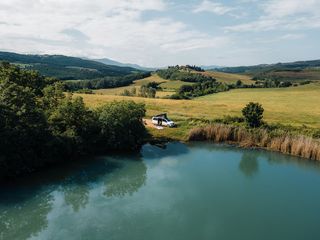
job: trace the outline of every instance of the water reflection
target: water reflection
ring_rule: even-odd
[[[47,215],[52,208],[52,196],[48,192],[44,192],[31,198],[19,204],[0,206],[0,239],[6,240],[13,239],[27,239],[35,235],[39,232],[45,229],[48,225]]]
[[[74,212],[78,212],[80,209],[84,209],[89,202],[89,195],[92,188],[92,184],[102,181],[105,177],[107,175],[118,169],[120,164],[109,161],[104,158],[100,158],[100,159],[93,161],[89,164],[80,168],[72,174],[66,175],[63,181],[59,185],[58,190],[62,192],[64,196],[65,203],[70,206],[71,206]]]
[[[87,161],[82,161],[65,166],[51,168],[51,169],[11,183],[1,183],[0,188],[1,195],[0,202],[0,240],[15,239],[27,239],[35,236],[48,227],[48,221],[47,217],[52,209],[57,196],[61,198],[61,192],[65,204],[70,206],[74,214],[77,214],[81,209],[85,209],[90,201],[90,193],[96,185],[102,184],[105,189],[104,194],[109,197],[115,196],[122,197],[127,194],[131,195],[144,185],[147,178],[147,168],[142,160],[140,156],[128,157],[119,156],[110,158],[110,157]]]
[[[85,208],[89,201],[89,190],[90,192],[88,185],[71,185],[73,186],[68,186],[64,188],[63,187],[64,197],[65,202],[67,205],[71,205],[74,211],[77,212],[82,208]]]
[[[296,165],[300,168],[303,168],[308,170],[317,171],[320,173],[320,162],[318,161],[312,161],[308,159],[305,159],[293,156],[282,154],[275,152],[266,152],[268,151],[265,152],[266,158],[269,164],[281,164],[285,165],[288,164],[292,165],[292,164]]]
[[[259,154],[258,152],[248,151],[247,151],[242,154],[241,160],[239,164],[239,169],[243,172],[245,176],[250,177],[251,177],[256,173],[258,172],[259,166],[257,158],[258,158]]]
[[[121,161],[124,165],[106,177],[105,182],[106,189],[104,193],[107,197],[123,197],[127,194],[131,195],[135,192],[141,187],[145,184],[147,177],[147,167],[141,159],[135,159],[133,160]],[[112,161],[119,162],[119,159],[112,159]]]

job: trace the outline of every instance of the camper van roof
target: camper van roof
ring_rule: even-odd
[[[167,118],[167,114],[165,113],[161,114],[159,114],[154,117],[162,117]]]

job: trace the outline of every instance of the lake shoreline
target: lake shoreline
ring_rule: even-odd
[[[242,126],[238,126],[231,124],[224,124],[216,123],[212,124],[203,125],[181,130],[175,130],[180,133],[175,136],[173,132],[164,132],[160,134],[154,131],[151,132],[150,137],[146,142],[147,142],[153,145],[162,145],[168,142],[178,141],[183,143],[194,142],[209,142],[221,144],[226,144],[243,148],[252,149],[261,149],[274,152],[278,152],[287,155],[295,156],[314,161],[320,161],[320,139],[286,130],[281,130],[277,129],[273,130],[268,130],[263,128],[255,129],[249,129]],[[181,134],[182,131],[185,134]]]
[[[223,124],[215,124],[202,127],[195,128],[190,131],[188,138],[189,141],[209,141],[217,143],[232,143],[244,148],[259,148],[271,151],[278,152],[288,155],[296,156],[315,161],[320,161],[320,141],[314,138],[301,135],[295,135],[288,132],[280,132],[263,129],[249,129],[242,127]]]

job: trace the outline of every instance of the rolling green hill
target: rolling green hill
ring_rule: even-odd
[[[287,71],[285,70],[290,71],[297,70],[295,71],[303,70],[309,68],[318,68],[319,70],[320,64],[320,60],[313,60],[309,61],[300,61],[288,63],[267,64],[263,64],[251,66],[226,67],[214,69],[217,71],[231,73],[246,73],[253,74],[258,73],[264,71],[280,71],[278,70]]]
[[[251,76],[255,80],[267,80],[276,81],[274,80],[285,82],[290,82],[309,81],[320,80],[320,60],[314,60],[310,61],[301,61],[289,63],[266,64],[251,66],[228,67],[216,69],[216,71],[227,73],[245,74]]]
[[[129,67],[123,67],[108,65],[98,62],[75,57],[71,57],[60,55],[31,55],[21,54],[6,52],[0,52],[0,61],[6,61],[20,66],[21,68],[39,71],[43,75],[50,77],[54,77],[63,80],[74,80],[91,79],[107,77],[118,77],[127,75],[140,71],[136,69]]]

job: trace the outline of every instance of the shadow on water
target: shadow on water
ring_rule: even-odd
[[[258,154],[260,153],[255,151],[247,152],[247,151],[243,153],[239,164],[239,169],[243,172],[245,176],[250,177],[251,177],[256,173],[257,173],[259,169],[258,158],[260,154]]]
[[[0,185],[1,198],[0,199],[0,239],[27,239],[43,230],[47,228],[48,224],[47,216],[52,209],[56,197],[56,193],[62,193],[64,203],[72,208],[73,212],[77,213],[80,209],[85,208],[89,201],[90,192],[96,184],[101,184],[105,188],[104,195],[107,197],[122,197],[129,193],[131,195],[145,184],[147,168],[142,160],[140,154],[129,156],[127,155],[118,155],[110,157],[102,157],[93,159],[83,160],[61,166],[56,166],[24,178],[8,182],[2,182]]]
[[[188,145],[184,144],[180,142],[170,142],[170,143],[163,145],[160,147],[153,145],[147,144],[143,146],[142,150],[142,154],[144,158],[151,159],[155,159],[167,157],[171,156],[175,156],[179,155],[186,154],[190,151]]]

